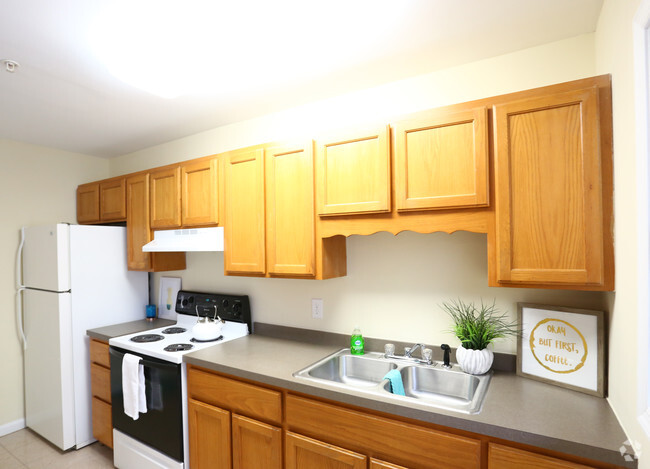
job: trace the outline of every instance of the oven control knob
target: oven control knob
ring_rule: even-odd
[[[228,299],[223,299],[221,303],[223,308],[227,308],[229,306],[229,302]]]
[[[233,312],[236,317],[241,316],[241,310],[242,306],[241,302],[237,301],[235,303],[234,301],[232,308]]]
[[[183,298],[181,302],[181,303],[183,307],[187,306],[188,302],[188,299],[187,298]]]

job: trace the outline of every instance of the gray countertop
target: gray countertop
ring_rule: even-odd
[[[151,321],[144,319],[108,326],[87,330],[87,335],[92,338],[108,342],[110,338],[116,337],[142,331],[168,326],[176,323],[175,320],[157,318]]]
[[[343,348],[335,345],[323,345],[258,335],[252,335],[185,355],[184,362],[217,371],[287,389],[365,408],[535,446],[632,468],[636,467],[636,462],[627,463],[618,450],[627,439],[606,399],[600,398],[520,377],[511,372],[495,371],[481,412],[474,415],[442,410],[428,410],[409,404],[397,403],[390,397],[363,395],[328,385],[311,384],[292,376],[291,374]]]
[[[213,370],[306,394],[378,411],[530,445],[631,468],[637,468],[637,461],[626,462],[618,450],[627,439],[606,399],[596,397],[517,376],[514,372],[495,371],[480,414],[470,415],[451,411],[427,409],[416,403],[403,404],[390,397],[364,395],[325,384],[314,384],[292,377],[293,373],[343,348],[340,344],[336,345],[321,343],[313,336],[302,341],[257,334],[224,343],[185,355],[184,362]],[[88,330],[89,337],[106,341],[114,337],[171,325],[176,321],[161,319],[148,321],[142,320]]]

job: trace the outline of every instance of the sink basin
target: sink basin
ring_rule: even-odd
[[[338,354],[330,357],[326,360],[318,363],[306,372],[309,377],[345,384],[351,386],[355,386],[368,387],[375,386],[383,381],[384,376],[391,370],[397,368],[397,365],[388,361],[365,356],[350,355],[346,354],[342,355]]]
[[[458,405],[467,405],[472,401],[481,382],[479,377],[461,372],[449,371],[442,368],[428,368],[417,366],[406,366],[400,370],[405,391],[407,396],[425,400],[447,400],[454,402]]]
[[[491,373],[479,376],[465,374],[456,364],[450,369],[443,367],[441,362],[434,362],[430,365],[422,364],[413,359],[385,358],[382,353],[370,352],[360,356],[351,354],[349,349],[343,349],[293,374],[294,377],[325,387],[343,389],[355,393],[378,396],[414,407],[427,408],[438,408],[473,414],[479,412],[487,391]],[[400,372],[406,396],[392,394],[389,380],[383,378],[388,372],[396,369]]]

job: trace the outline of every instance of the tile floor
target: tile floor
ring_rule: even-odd
[[[16,432],[0,437],[0,468],[5,469],[90,469],[114,468],[112,451],[107,447],[98,442],[89,445],[79,450],[71,450],[63,452],[29,429],[23,429]]]

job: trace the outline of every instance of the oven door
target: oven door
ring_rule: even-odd
[[[182,405],[181,365],[168,362],[142,354],[129,351],[110,346],[110,365],[113,427],[125,434],[157,450],[178,461],[183,462],[183,428]],[[139,418],[135,420],[125,414],[124,409],[122,385],[122,362],[125,352],[142,357],[141,363],[144,367],[145,387],[147,413],[140,413]]]

